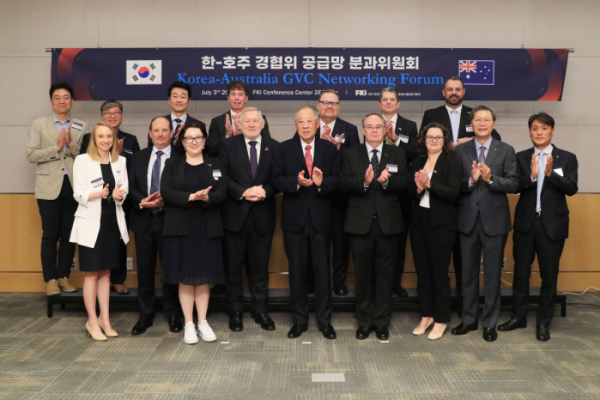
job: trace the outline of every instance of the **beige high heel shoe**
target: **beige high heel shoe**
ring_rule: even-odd
[[[100,322],[99,320],[99,325],[102,330],[106,336],[107,337],[118,337],[118,334],[114,329],[110,331],[106,330]]]
[[[86,321],[85,327],[88,333],[88,337],[89,336],[95,341],[107,341],[107,337],[103,334],[97,335],[92,334],[91,329],[89,325],[89,320],[87,323]]]
[[[423,329],[419,329],[418,327],[413,330],[413,335],[419,336],[425,334],[426,331],[432,326],[434,322],[434,318],[430,316],[430,320],[427,326]]]
[[[431,340],[435,340],[440,339],[443,335],[447,327],[447,324],[444,324],[444,327],[440,334],[434,334],[432,330],[428,336],[428,339]]]

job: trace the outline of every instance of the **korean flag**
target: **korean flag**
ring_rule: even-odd
[[[162,84],[162,60],[126,60],[126,85],[150,85],[154,84],[158,85]]]

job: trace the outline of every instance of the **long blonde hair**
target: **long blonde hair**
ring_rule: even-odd
[[[97,147],[95,141],[98,128],[103,127],[110,129],[113,137],[113,143],[110,150],[110,154],[111,162],[117,162],[119,155],[118,140],[111,126],[104,122],[99,122],[93,127],[90,137],[90,141],[88,146],[87,153],[93,161],[99,161],[99,155]]]

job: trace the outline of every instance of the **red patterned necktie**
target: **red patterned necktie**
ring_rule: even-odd
[[[311,147],[310,145],[307,145],[305,149],[306,149],[305,154],[305,161],[308,169],[309,177],[312,177],[313,161],[310,151]]]
[[[325,125],[322,133],[321,134],[321,138],[323,138],[325,136],[330,135],[331,131],[331,128],[327,125]]]

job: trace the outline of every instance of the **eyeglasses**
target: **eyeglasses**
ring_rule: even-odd
[[[444,137],[442,136],[426,136],[425,139],[430,142],[434,142],[443,141],[444,139]]]
[[[339,106],[340,102],[332,102],[318,101],[318,103],[319,103],[326,107],[335,107]]]
[[[184,139],[187,144],[196,143],[200,143],[204,141],[206,137],[202,136],[198,136],[200,137],[185,137]]]
[[[64,100],[66,102],[71,100],[71,96],[55,96],[54,98],[53,96],[53,101],[57,102],[61,102],[59,101]]]
[[[102,115],[106,117],[113,117],[122,115],[122,112],[115,112],[111,113],[103,112]]]
[[[382,125],[377,125],[375,126],[369,125],[365,126],[364,125],[364,129],[371,131],[374,131],[381,130],[385,127]]]

